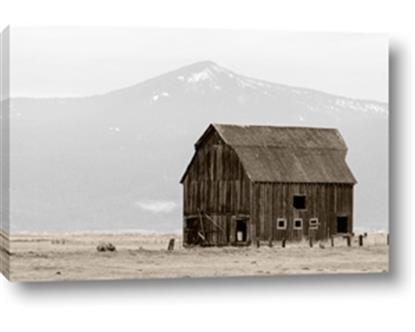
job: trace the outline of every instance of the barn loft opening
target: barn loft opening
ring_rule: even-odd
[[[237,219],[236,222],[236,241],[239,242],[246,242],[247,240],[247,219]]]
[[[293,200],[293,204],[294,208],[299,209],[305,209],[306,207],[306,197],[303,195],[294,195]]]
[[[348,217],[346,216],[338,216],[337,219],[337,233],[348,233]]]

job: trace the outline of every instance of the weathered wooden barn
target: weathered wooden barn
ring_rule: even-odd
[[[258,240],[263,241],[298,240],[311,236],[317,240],[325,239],[336,234],[352,233],[353,229],[353,189],[356,181],[345,160],[347,147],[338,130],[332,129],[297,127],[249,126],[211,124],[195,145],[195,153],[181,180],[184,189],[183,204],[184,215],[183,228],[184,246],[197,245],[248,245]]]

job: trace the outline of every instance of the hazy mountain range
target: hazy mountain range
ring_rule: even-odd
[[[331,127],[339,128],[349,147],[348,162],[359,183],[355,188],[355,217],[357,228],[387,228],[388,218],[388,104],[367,100],[359,100],[333,95],[318,91],[277,84],[239,75],[211,62],[207,61],[193,64],[142,82],[136,85],[104,94],[80,98],[16,98],[11,101],[10,121],[11,131],[11,231],[145,230],[165,232],[179,230],[181,226],[182,189],[179,181],[193,153],[193,144],[210,123],[262,124]]]

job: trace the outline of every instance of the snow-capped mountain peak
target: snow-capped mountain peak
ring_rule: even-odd
[[[192,83],[196,83],[201,81],[210,80],[214,80],[215,78],[210,69],[207,69],[200,72],[194,73],[190,75],[187,79],[187,82]]]
[[[317,113],[337,117],[353,113],[365,116],[377,116],[388,117],[388,105],[381,102],[349,98],[311,89],[291,86],[250,77],[239,74],[211,61],[201,61],[177,69],[147,80],[131,87],[107,93],[108,96],[120,94],[129,100],[133,99],[146,100],[147,104],[155,105],[162,104],[166,107],[176,103],[184,103],[196,100],[201,96],[210,100],[204,100],[205,106],[207,102],[219,112],[218,105],[233,104],[243,105],[257,109],[274,109],[277,105],[279,112],[288,112],[300,114],[302,119],[309,120],[311,113]]]

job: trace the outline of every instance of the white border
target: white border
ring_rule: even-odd
[[[413,95],[415,90],[413,60],[415,56],[415,45],[412,1],[344,1],[273,1],[219,0],[201,1],[193,0],[159,1],[108,0],[96,1],[79,0],[65,1],[39,0],[35,1],[1,0],[0,25],[4,26],[10,23],[51,25],[56,24],[171,26],[223,28],[245,28],[310,31],[389,32],[391,38],[392,62],[391,83],[391,224],[391,273],[384,275],[322,277],[318,276],[298,277],[222,279],[138,282],[134,281],[119,282],[13,285],[0,276],[0,297],[1,329],[5,331],[96,331],[140,330],[181,331],[211,331],[221,330],[264,331],[278,323],[278,328],[285,331],[349,331],[353,329],[361,331],[413,331],[415,327],[413,312],[415,305],[415,250],[414,179],[415,124]],[[339,323],[338,312],[348,312],[348,323]],[[312,323],[323,314],[324,318],[317,327]]]

